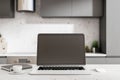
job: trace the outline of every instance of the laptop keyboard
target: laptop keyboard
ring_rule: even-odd
[[[38,70],[85,70],[84,67],[39,67]]]

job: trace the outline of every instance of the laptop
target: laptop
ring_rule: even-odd
[[[82,34],[39,34],[38,37],[37,54],[37,64],[39,67],[37,71],[35,72],[31,72],[30,74],[60,74],[91,74],[89,73],[84,71],[86,71],[84,67],[86,61],[85,60],[85,42],[84,35]]]

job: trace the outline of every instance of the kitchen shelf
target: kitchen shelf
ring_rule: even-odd
[[[0,56],[9,56],[7,57],[12,56],[38,56],[33,52],[15,52],[11,53],[0,53]]]
[[[89,58],[105,58],[107,55],[103,53],[86,53],[86,57]]]
[[[38,55],[34,52],[15,52],[11,53],[0,53],[0,56],[9,56],[7,57],[14,56],[27,56],[36,57]],[[86,53],[86,57],[106,57],[106,54],[100,53]]]

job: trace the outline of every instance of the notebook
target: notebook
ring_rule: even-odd
[[[22,65],[22,69],[25,70],[23,69],[28,69],[32,68],[32,66],[28,64],[10,64],[2,66],[1,67],[2,70],[10,71],[8,72],[13,71],[12,67],[15,65]]]

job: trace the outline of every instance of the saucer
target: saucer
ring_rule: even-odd
[[[26,72],[21,71],[23,72],[11,72],[8,74],[15,75],[21,75],[25,73]]]

